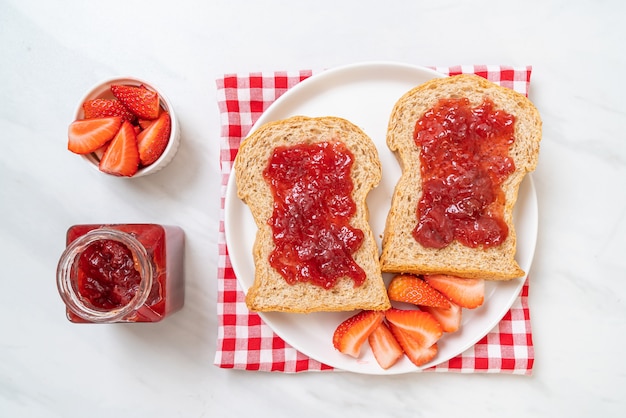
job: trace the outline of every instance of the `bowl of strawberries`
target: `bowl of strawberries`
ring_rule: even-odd
[[[95,85],[81,100],[68,130],[68,150],[79,155],[93,167],[105,174],[118,177],[139,177],[154,173],[166,166],[174,157],[180,144],[180,129],[171,103],[163,93],[147,82],[131,77],[119,77],[106,80]]]

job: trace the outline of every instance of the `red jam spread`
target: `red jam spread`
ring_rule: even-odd
[[[272,228],[275,247],[269,257],[269,264],[278,271],[288,283],[308,282],[330,290],[340,277],[350,277],[357,287],[365,281],[365,273],[351,256],[360,246],[364,237],[363,232],[350,226],[349,221],[356,211],[356,206],[351,196],[354,186],[350,176],[354,156],[341,141],[276,147],[263,174],[270,186],[274,197],[273,215],[268,222]]]
[[[421,148],[420,157],[423,192],[417,208],[418,225],[413,232],[415,239],[423,246],[433,248],[444,248],[454,240],[473,248],[480,246],[485,248],[499,246],[508,236],[508,227],[503,219],[504,195],[501,185],[515,169],[514,161],[508,154],[509,148],[513,144],[515,117],[503,111],[495,109],[492,101],[486,98],[480,106],[472,107],[467,98],[441,100],[417,121],[414,134],[416,144]]]
[[[123,244],[114,240],[101,240],[90,244],[80,255],[78,263],[78,290],[82,297],[88,300],[95,308],[109,310],[127,305],[135,295],[141,281],[141,277],[135,266],[131,251]]]

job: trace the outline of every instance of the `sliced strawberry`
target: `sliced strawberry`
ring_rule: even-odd
[[[118,116],[122,117],[123,120],[127,120],[133,122],[136,120],[136,116],[129,111],[120,101],[113,99],[104,99],[98,98],[96,99],[88,100],[83,103],[84,118],[87,119],[107,117]]]
[[[431,314],[418,310],[403,310],[395,308],[391,308],[385,312],[385,316],[388,322],[394,325],[410,335],[421,345],[428,347],[436,343],[441,337],[443,333],[441,326]]]
[[[99,161],[102,157],[106,151],[110,143],[110,141],[104,145],[93,152]]]
[[[150,90],[143,86],[117,85],[111,85],[111,91],[116,98],[131,112],[139,118],[153,120],[159,117],[160,102],[158,94],[155,92]]]
[[[421,309],[429,313],[438,321],[441,326],[443,331],[450,333],[457,331],[460,327],[462,314],[462,310],[460,306],[454,303],[450,302],[450,308],[443,308],[424,306],[420,306]]]
[[[100,170],[109,174],[120,176],[132,176],[137,172],[139,164],[139,156],[135,134],[133,126],[130,122],[126,121],[123,124],[117,135],[113,139],[103,155],[99,165]]]
[[[139,119],[138,121],[138,125],[142,130],[147,128],[148,127],[154,122],[153,120],[143,119]]]
[[[338,351],[356,358],[360,356],[360,348],[374,330],[384,319],[384,315],[381,311],[364,310],[342,322],[335,331],[333,337],[333,345]]]
[[[430,306],[446,308],[450,306],[450,304],[446,297],[433,288],[420,278],[416,276],[408,274],[401,274],[395,276],[390,283],[388,287],[388,295],[391,300],[396,301],[410,303],[417,305]]]
[[[113,117],[89,119],[78,120],[71,123],[68,130],[68,149],[73,152],[79,154],[87,154],[96,150],[112,139],[119,130],[122,123],[122,117]]]
[[[171,120],[168,112],[162,112],[158,119],[154,121],[137,136],[138,147],[139,151],[141,164],[144,166],[150,165],[159,158],[165,149],[168,143],[171,131]]]
[[[403,355],[404,353],[401,347],[389,329],[382,321],[369,336],[368,341],[374,355],[378,363],[383,369],[387,369],[394,365]]]
[[[404,352],[413,364],[419,367],[431,361],[437,355],[438,348],[436,343],[429,346],[425,346],[420,343],[408,333],[391,323],[389,325],[390,330]]]
[[[427,283],[449,298],[453,302],[462,307],[472,309],[482,305],[484,301],[485,284],[483,279],[467,279],[449,275],[427,275],[423,277]]]

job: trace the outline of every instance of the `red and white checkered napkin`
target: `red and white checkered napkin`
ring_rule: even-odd
[[[240,143],[263,112],[280,96],[299,82],[313,75],[313,71],[304,71],[240,74],[229,74],[217,80],[217,96],[221,117],[221,162],[222,184],[221,213],[219,243],[218,290],[217,312],[218,316],[218,336],[215,363],[219,367],[249,370],[291,372],[333,370],[333,368],[308,357],[288,345],[267,326],[256,313],[250,312],[246,307],[244,294],[236,278],[230,262],[224,231],[224,208],[226,187],[234,159]],[[510,310],[493,330],[476,344],[455,358],[431,368],[426,371],[445,372],[449,371],[466,373],[477,372],[494,373],[531,374],[534,361],[534,352],[527,299],[529,290],[528,279]],[[464,73],[473,73],[527,95],[532,67],[484,66],[456,66],[452,67],[430,67],[439,72],[448,75]]]

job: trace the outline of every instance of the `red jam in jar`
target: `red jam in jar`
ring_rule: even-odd
[[[61,257],[57,270],[57,283],[60,294],[66,305],[67,318],[72,322],[81,323],[147,322],[156,322],[181,309],[184,302],[184,278],[183,271],[184,233],[179,227],[150,224],[117,224],[113,225],[75,225],[68,230],[66,240],[67,247]]]
[[[278,271],[288,283],[308,282],[330,290],[340,277],[350,277],[357,287],[365,281],[365,272],[353,259],[352,254],[360,247],[364,237],[363,231],[352,227],[349,222],[356,211],[356,206],[351,196],[354,186],[350,175],[354,156],[341,141],[276,147],[263,175],[271,188],[274,199],[273,213],[268,222],[272,228],[275,247],[269,257],[269,264]]]
[[[473,248],[480,246],[485,248],[499,246],[508,236],[508,227],[503,219],[504,195],[501,185],[515,169],[514,160],[507,154],[514,141],[514,131],[515,117],[501,110],[495,109],[492,101],[486,98],[480,106],[472,107],[467,98],[441,100],[418,120],[415,127],[414,138],[420,149],[421,172],[423,192],[417,208],[418,225],[413,232],[414,238],[425,247],[442,248],[457,240],[464,245]]]

